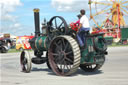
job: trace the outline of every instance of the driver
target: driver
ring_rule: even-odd
[[[77,38],[79,42],[81,48],[84,48],[85,39],[85,35],[88,34],[86,33],[90,31],[89,21],[86,15],[85,14],[85,10],[83,9],[81,10],[80,11],[81,16],[80,20],[80,24],[78,28],[77,34]]]

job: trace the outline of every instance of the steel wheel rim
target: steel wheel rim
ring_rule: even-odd
[[[64,73],[69,72],[72,66],[72,65],[67,65],[70,62],[73,63],[73,59],[70,60],[68,57],[69,57],[69,55],[66,55],[66,51],[62,50],[63,49],[55,48],[57,50],[56,52],[54,53],[54,55],[53,55],[53,49],[50,49],[50,51],[51,53],[50,54],[51,54],[51,56],[55,62],[55,63],[53,61],[52,64],[56,67],[57,67],[55,70],[56,70],[57,73],[58,73],[59,75],[64,75]],[[55,42],[52,45],[55,46],[55,43],[56,43],[56,45],[61,46],[59,45],[59,41],[58,42]],[[66,45],[70,44],[66,41]],[[57,39],[61,41],[62,39]],[[68,61],[66,61],[67,59]],[[57,53],[55,54],[55,53]],[[72,55],[72,53],[71,54]],[[57,63],[55,64],[55,63]],[[66,49],[66,48],[65,48]],[[72,50],[71,51],[72,51]],[[58,51],[58,52],[57,51]],[[61,72],[62,71],[62,72]]]
[[[70,42],[63,37],[57,37],[57,38],[53,40],[51,45],[50,46],[49,51],[48,49],[49,53],[49,56],[48,54],[49,61],[53,71],[58,75],[62,76],[66,76],[70,75],[76,71],[80,64],[80,50],[78,50],[78,56],[76,56],[76,54],[74,52],[73,47],[72,47]],[[59,45],[59,41],[60,43],[61,41],[66,43],[65,44],[65,46],[61,45],[64,44],[65,43],[62,43]],[[58,42],[57,45],[58,43],[58,46],[54,43],[56,42]],[[55,48],[59,47],[61,48],[57,49]]]

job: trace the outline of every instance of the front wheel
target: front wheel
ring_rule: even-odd
[[[46,63],[48,68],[51,70],[51,67],[49,63],[48,56],[48,51],[46,54],[47,62]]]
[[[23,72],[28,73],[31,71],[31,59],[30,55],[28,51],[22,51],[20,56],[20,60],[21,68]]]

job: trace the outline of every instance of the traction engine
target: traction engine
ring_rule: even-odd
[[[35,57],[31,57],[30,53],[26,50],[23,50],[21,53],[20,58],[21,68],[22,66],[22,71],[28,73],[31,71],[32,63],[36,64],[40,64],[47,63],[48,68],[52,70],[55,74],[62,76],[67,76],[72,74],[76,72],[79,67],[83,70],[88,72],[92,72],[97,70],[101,68],[105,61],[105,56],[107,53],[107,47],[106,42],[103,36],[103,33],[93,34],[87,33],[89,34],[85,35],[86,39],[85,48],[80,48],[79,43],[76,36],[77,34],[74,30],[69,27],[63,17],[59,16],[55,16],[51,18],[49,22],[45,22],[45,24],[43,24],[42,30],[46,30],[46,34],[44,34],[40,32],[39,13],[39,9],[34,9],[35,30],[35,34],[34,38],[30,39],[29,42],[34,52]],[[44,51],[45,53],[46,51],[46,57],[42,57]]]

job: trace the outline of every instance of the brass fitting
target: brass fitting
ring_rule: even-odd
[[[37,8],[36,8],[32,10],[35,12],[39,12],[41,10]]]

